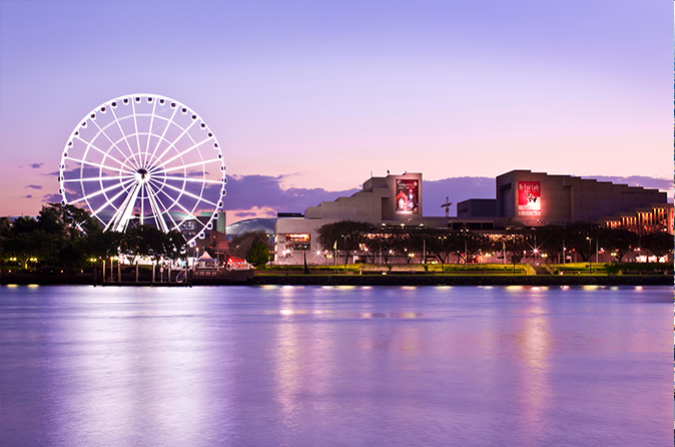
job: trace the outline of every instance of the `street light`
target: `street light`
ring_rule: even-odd
[[[592,239],[594,239],[587,236],[586,238],[589,242],[589,268],[591,276],[593,274],[592,263],[592,257],[591,259],[592,253]]]

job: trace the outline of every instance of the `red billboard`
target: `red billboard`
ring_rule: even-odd
[[[398,179],[396,181],[396,191],[395,208],[397,213],[406,214],[419,214],[419,184],[418,180]]]
[[[541,189],[540,182],[518,182],[518,216],[541,216]]]

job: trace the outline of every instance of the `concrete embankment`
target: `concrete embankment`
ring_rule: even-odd
[[[512,285],[533,286],[577,286],[588,285],[611,286],[626,286],[673,285],[673,276],[668,275],[658,276],[654,275],[634,276],[497,276],[451,276],[429,275],[389,275],[385,276],[367,275],[338,275],[322,276],[318,275],[290,276],[265,276],[259,275],[254,278],[251,284],[260,285],[341,285],[376,286],[508,286]]]
[[[372,286],[506,286],[514,285],[531,286],[577,286],[588,285],[611,286],[647,286],[651,285],[673,286],[673,276],[669,275],[599,276],[577,275],[564,276],[498,275],[493,276],[485,275],[325,275],[314,274],[304,275],[253,275],[248,271],[247,274],[225,276],[197,277],[192,278],[192,285],[224,286],[229,285],[309,285],[324,286],[339,285]],[[55,274],[51,275],[9,274],[0,275],[0,284],[8,284],[27,285],[31,284],[46,285],[93,285],[93,274]],[[105,286],[150,286],[154,287],[173,286],[185,286],[185,284],[167,283],[136,282],[131,280],[118,283],[106,283]],[[99,278],[98,286],[102,286]]]

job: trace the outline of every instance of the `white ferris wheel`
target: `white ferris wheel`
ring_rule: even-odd
[[[60,194],[63,204],[72,204],[86,209],[101,222],[105,231],[124,231],[131,225],[152,225],[165,232],[175,229],[183,231],[192,246],[196,239],[205,237],[205,230],[210,230],[222,209],[226,181],[226,171],[220,146],[213,132],[200,116],[186,106],[166,96],[147,94],[134,94],[115,98],[95,108],[78,123],[65,145],[59,169]]]

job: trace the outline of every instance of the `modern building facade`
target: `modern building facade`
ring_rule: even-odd
[[[666,193],[657,190],[585,179],[564,175],[552,175],[516,169],[495,178],[495,199],[470,199],[457,203],[457,217],[426,217],[422,215],[422,173],[410,173],[369,178],[363,185],[363,189],[353,195],[307,208],[304,214],[280,215],[275,226],[275,261],[279,263],[301,263],[304,254],[309,262],[322,263],[322,249],[317,242],[318,230],[323,225],[343,220],[361,221],[384,226],[422,226],[435,228],[480,230],[484,232],[496,232],[508,228],[560,225],[582,221],[595,222],[615,228],[620,227],[639,232],[666,231],[673,235],[673,205],[668,203]]]

